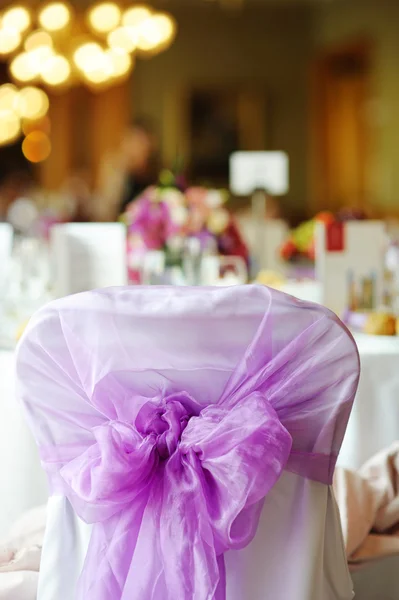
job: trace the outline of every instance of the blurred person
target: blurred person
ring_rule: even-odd
[[[158,140],[152,125],[148,120],[141,118],[135,120],[125,132],[117,152],[105,158],[100,168],[99,180],[95,195],[95,200],[93,206],[93,218],[100,221],[115,220],[125,211],[127,205],[139,195],[148,187],[157,183],[160,169],[158,154]]]
[[[83,168],[73,173],[65,182],[62,188],[61,193],[62,200],[66,214],[67,220],[71,222],[90,222],[93,218],[93,195],[90,183],[90,174],[88,170]]]

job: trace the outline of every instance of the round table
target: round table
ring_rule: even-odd
[[[1,411],[0,428],[0,538],[7,534],[7,530],[24,511],[37,505],[45,503],[48,495],[45,475],[41,468],[36,445],[27,426],[20,406],[16,399],[14,384],[14,355],[12,351],[0,351],[0,407]]]

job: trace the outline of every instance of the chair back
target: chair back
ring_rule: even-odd
[[[306,539],[306,524],[317,487],[323,491],[316,503],[320,510],[319,532],[325,533],[332,476],[358,382],[359,364],[355,342],[337,318],[321,306],[304,303],[260,285],[229,288],[117,288],[84,293],[52,303],[36,315],[20,343],[17,362],[20,393],[30,420],[54,497],[68,505],[61,530],[72,530],[78,522],[67,517],[72,514],[89,526],[87,553],[72,598],[104,600],[225,600],[279,598],[278,593],[263,596],[262,586],[242,596],[237,590],[255,582],[244,562],[264,537],[256,534],[260,522],[275,530],[272,537],[289,554],[288,540],[297,539],[297,550]],[[296,503],[294,532],[290,536],[282,521]],[[264,583],[272,590],[279,569],[273,567]],[[305,580],[310,578],[317,562],[311,553]],[[264,562],[274,564],[271,547],[264,546]],[[340,568],[346,573],[343,552]],[[242,566],[232,566],[237,559]]]

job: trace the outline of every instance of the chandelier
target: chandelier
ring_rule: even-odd
[[[8,61],[11,78],[18,84],[39,84],[50,89],[64,89],[77,84],[83,84],[94,90],[103,89],[128,77],[133,69],[135,57],[153,55],[165,50],[173,41],[176,31],[176,23],[170,14],[157,11],[145,4],[135,4],[123,8],[115,2],[100,2],[90,6],[84,13],[76,11],[69,3],[62,1],[39,3],[35,11],[22,4],[12,4],[0,14],[0,57]]]
[[[61,93],[77,85],[84,85],[93,91],[100,91],[127,80],[134,67],[136,56],[152,56],[165,50],[171,45],[176,34],[176,22],[170,14],[157,11],[144,4],[135,4],[123,7],[112,1],[98,2],[89,6],[85,12],[76,11],[68,2],[61,1],[39,2],[35,10],[24,4],[11,4],[0,13],[0,61],[6,61],[13,83],[0,85],[0,147],[15,142],[22,133],[26,136],[22,146],[25,156],[34,163],[47,159],[51,149],[47,130],[48,124],[33,125],[45,117],[49,107],[48,91]]]

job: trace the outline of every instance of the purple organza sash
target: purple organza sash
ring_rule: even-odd
[[[158,401],[149,401],[143,404],[133,424],[112,421],[93,430],[95,443],[62,468],[60,473],[66,484],[66,492],[74,497],[77,512],[96,524],[79,587],[78,598],[141,600],[145,599],[224,600],[225,594],[223,554],[226,550],[244,548],[252,538],[256,530],[262,500],[277,481],[287,461],[291,446],[291,436],[281,424],[274,410],[261,393],[253,392],[231,409],[226,402],[221,406],[209,406],[200,411],[197,402],[186,393],[174,394]],[[115,581],[111,574],[112,561],[117,561],[121,580]],[[108,566],[103,578],[97,575],[102,572],[104,562]]]
[[[270,338],[276,323],[269,305],[254,336],[225,385],[217,403],[183,390],[158,390],[153,396],[130,392],[128,402],[121,400],[128,412],[103,407],[118,405],[117,399],[109,399],[115,390],[124,391],[115,378],[108,388],[104,385],[99,413],[89,424],[85,412],[88,400],[79,400],[81,415],[73,408],[65,408],[65,426],[74,428],[81,421],[87,434],[81,442],[41,444],[40,452],[53,492],[66,494],[80,518],[94,526],[84,567],[78,586],[77,600],[226,600],[224,552],[245,547],[255,535],[264,499],[285,469],[325,484],[331,483],[336,460],[358,382],[358,360],[353,342],[338,321],[323,309],[313,308],[315,316],[294,338],[279,345]],[[294,313],[312,307],[278,295]],[[63,323],[61,327],[71,349],[75,339]],[[69,385],[70,376],[64,369],[64,385]],[[74,363],[80,365],[78,356]]]

